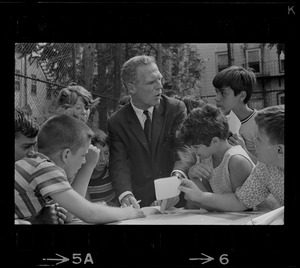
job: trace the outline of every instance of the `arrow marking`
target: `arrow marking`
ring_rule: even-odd
[[[192,261],[197,260],[203,260],[205,261],[200,264],[204,264],[213,260],[215,259],[203,253],[200,253],[206,257],[204,258],[190,258],[188,259]]]
[[[69,261],[69,258],[67,258],[56,253],[57,256],[61,257],[61,259],[49,258],[45,258],[42,260],[51,261],[60,261],[54,265],[56,265]]]

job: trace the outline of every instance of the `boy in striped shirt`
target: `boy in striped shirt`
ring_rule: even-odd
[[[134,218],[141,217],[145,217],[142,211],[133,207],[121,208],[110,207],[95,203],[91,203],[75,191],[70,184],[69,179],[75,176],[79,169],[86,162],[85,157],[88,152],[93,134],[92,130],[83,122],[75,118],[68,115],[61,114],[50,118],[43,124],[38,134],[37,142],[38,152],[28,157],[23,158],[15,163],[15,219],[26,219],[38,214],[47,201],[51,199],[71,213],[86,222],[93,223],[104,223]],[[98,158],[96,158],[93,164],[97,164]]]
[[[39,126],[35,118],[22,109],[17,107],[15,110],[15,162],[27,156],[31,155],[35,152],[36,148],[37,141],[37,137],[39,130]],[[16,219],[14,224],[63,224],[66,217],[65,215],[66,211],[62,208],[54,204],[45,204],[38,214],[29,218],[25,221],[25,220]]]

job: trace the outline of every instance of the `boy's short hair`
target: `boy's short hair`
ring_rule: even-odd
[[[103,147],[107,145],[108,147],[109,145],[109,139],[107,135],[103,130],[99,129],[95,131],[94,130],[94,134],[91,140],[91,144],[96,145],[96,143],[98,143]]]
[[[77,85],[73,85],[62,89],[59,93],[56,103],[58,107],[62,107],[66,109],[76,104],[78,97],[81,97],[85,103],[85,104],[91,108],[95,107],[99,102],[100,98],[93,99],[92,94],[87,90],[81,86]]]
[[[210,146],[212,138],[217,137],[222,140],[226,140],[229,134],[229,127],[227,119],[225,115],[223,115],[220,109],[213,105],[208,103],[203,106],[204,107],[193,109],[185,121],[184,121],[180,131],[179,136],[187,145],[197,145],[202,144],[208,146]]]
[[[271,144],[284,144],[284,124],[285,110],[285,106],[283,105],[279,105],[275,106],[270,106],[258,111],[256,116],[255,117],[255,121],[259,129],[262,129],[266,134],[269,138]]]
[[[36,137],[39,131],[39,126],[36,120],[30,115],[25,111],[20,108],[16,107],[18,108],[15,108],[15,137],[20,134],[25,136],[28,138],[32,138]]]
[[[154,57],[145,55],[141,55],[133,57],[126,62],[124,64],[121,70],[121,80],[125,88],[127,88],[127,83],[133,83],[137,82],[137,67],[141,65],[149,65],[153,63],[157,64],[156,63],[156,61]]]
[[[250,100],[251,96],[256,85],[256,77],[253,71],[245,69],[245,68],[237,66],[231,66],[221,71],[214,77],[213,82],[212,81],[214,87],[220,90],[225,89],[223,88],[230,87],[234,92],[234,96],[237,96],[240,92],[245,91],[247,95],[244,101],[245,105]]]
[[[90,141],[94,133],[85,123],[80,120],[68,115],[64,114],[60,114],[51,117],[42,125],[38,135],[37,142],[38,151],[48,156],[52,155],[63,149],[69,148],[74,155],[79,148],[83,147],[86,143]]]

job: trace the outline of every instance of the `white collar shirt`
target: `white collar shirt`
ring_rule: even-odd
[[[136,114],[143,129],[144,129],[144,125],[147,118],[145,114],[143,112],[145,111],[140,109],[135,106],[134,105],[131,100],[131,103],[132,107]],[[152,119],[154,106],[153,106],[146,110],[150,111],[149,112],[149,115],[152,121]]]

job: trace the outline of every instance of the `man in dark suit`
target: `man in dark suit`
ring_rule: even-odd
[[[108,123],[108,130],[110,141],[110,173],[116,193],[122,206],[127,206],[132,205],[137,208],[140,208],[136,200],[141,200],[140,206],[150,206],[156,199],[154,185],[154,180],[160,178],[171,176],[176,158],[176,149],[183,144],[176,143],[175,134],[186,117],[186,109],[184,103],[178,100],[162,95],[162,75],[159,70],[154,58],[147,56],[137,56],[128,60],[123,66],[121,74],[122,81],[131,96],[131,101],[112,115]],[[170,204],[168,205],[174,205],[178,200]]]

